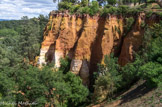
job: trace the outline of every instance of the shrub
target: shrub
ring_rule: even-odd
[[[108,13],[111,14],[117,14],[118,9],[115,7],[111,7],[108,9]]]
[[[99,5],[97,1],[92,1],[92,4],[91,4],[89,13],[91,16],[96,14],[97,12],[98,14],[99,9]]]
[[[78,5],[75,5],[71,6],[70,11],[72,14],[77,12],[80,7],[80,5],[76,4]]]
[[[60,2],[58,5],[58,9],[61,10],[68,10],[72,7],[72,3],[66,2]]]
[[[157,14],[158,14],[161,19],[162,17],[162,12],[158,12]]]
[[[126,15],[129,9],[129,7],[125,5],[122,5],[118,7],[118,12],[117,10],[118,14],[124,15],[122,16]]]
[[[69,88],[68,86],[69,89],[70,87],[71,95],[68,96],[68,103],[69,107],[78,107],[79,104],[87,100],[87,96],[89,95],[89,91],[87,87],[85,87],[82,83],[82,81],[79,76],[77,76],[74,74],[70,72],[69,72],[65,75],[64,80],[66,83],[67,84],[69,84]]]
[[[13,36],[18,35],[18,32],[14,31],[16,30],[10,29],[0,29],[0,37],[8,36],[12,35]]]
[[[141,23],[141,28],[145,28],[146,24],[143,20]]]
[[[35,106],[41,107],[46,105],[49,104],[52,106],[61,107],[65,107],[69,106],[76,107],[81,103],[85,101],[89,93],[88,89],[84,86],[83,85],[81,80],[80,77],[75,75],[70,72],[69,72],[65,74],[64,75],[62,71],[56,71],[58,70],[53,71],[48,67],[47,66],[41,69],[41,70],[35,67],[30,66],[30,67],[25,70],[26,69],[22,69],[16,70],[18,69],[13,70],[13,68],[7,68],[0,72],[0,87],[1,85],[0,93],[2,93],[2,99],[0,99],[0,101],[9,101],[14,102],[18,101],[27,102],[34,102],[38,104]]]
[[[70,69],[71,60],[67,57],[63,58],[65,59],[61,58],[60,60],[60,64],[61,62],[59,70],[62,71],[64,72],[62,73],[67,73]]]
[[[125,5],[122,5],[118,7],[118,12],[117,13],[124,16],[135,15],[140,12],[144,10],[141,8],[131,8]]]
[[[108,4],[113,5],[115,5],[117,2],[117,0],[107,0],[108,2]]]
[[[141,75],[143,79],[147,80],[147,86],[152,87],[156,87],[161,81],[160,82],[162,75],[162,65],[157,63],[149,62],[140,67],[140,71],[139,75]]]
[[[160,24],[154,24],[153,26],[149,27],[146,28],[144,36],[144,40],[143,43],[144,41],[143,48],[144,48],[142,52],[144,53],[143,58],[145,61],[145,63],[140,68],[139,74],[141,77],[141,78],[146,80],[147,86],[152,87],[156,87],[157,85],[161,83],[162,75],[161,76],[162,72],[162,46],[161,48],[162,42],[162,22],[158,23]]]
[[[102,11],[101,9],[100,15],[102,16],[106,16],[108,13],[108,8],[104,7]]]
[[[147,54],[148,52],[149,61],[157,62],[161,64],[162,62],[162,46],[161,48],[162,42],[162,22],[161,20],[160,24],[155,24],[149,29],[152,31],[151,36],[152,36],[152,40],[150,41],[146,41],[149,42],[147,49],[148,50]],[[148,36],[150,35],[145,35]]]
[[[140,57],[136,55],[136,58],[134,62],[133,63],[129,63],[123,67],[122,68],[121,74],[122,74],[123,81],[121,85],[122,85],[122,88],[129,88],[133,82],[138,80],[140,77],[138,73],[139,73],[139,69],[142,64],[143,64],[143,59],[142,61]]]
[[[112,7],[114,6],[108,4],[108,5],[103,6],[106,8],[108,8]]]
[[[81,2],[81,6],[85,7],[88,6],[88,2],[90,1],[86,0],[82,0]]]
[[[154,13],[151,11],[147,12],[146,11],[146,16],[147,18],[152,17],[150,16]]]
[[[110,6],[109,8],[105,8],[105,6],[101,13],[101,16],[106,16],[108,14],[117,14],[118,9],[115,7]]]
[[[84,7],[78,8],[80,9],[76,12],[83,14],[88,14],[90,9],[87,5],[86,7]]]
[[[133,16],[138,15],[136,14],[140,12],[144,10],[141,8],[130,8],[127,10],[127,14],[125,15],[131,15]]]
[[[127,33],[131,30],[132,26],[133,25],[135,20],[134,19],[133,17],[128,17],[130,18],[126,18],[126,23],[124,27],[125,29],[125,33]]]
[[[103,100],[108,97],[110,98],[111,96],[112,98],[113,92],[115,89],[114,84],[112,80],[111,76],[109,72],[106,72],[104,76],[99,76],[95,82],[94,88],[95,88],[94,96],[96,101],[100,101],[99,102]]]
[[[123,15],[124,16],[135,15],[139,12],[143,10],[140,8],[131,8],[125,5],[122,5],[118,7],[115,7],[110,5],[106,5],[106,7],[105,5],[101,12],[101,15],[105,15],[104,16],[108,14]]]
[[[92,16],[99,12],[99,5],[97,1],[92,1],[92,4],[90,6],[80,7],[77,12],[83,14],[88,14]]]
[[[119,65],[117,63],[117,58],[114,58],[113,55],[109,55],[111,56],[105,56],[105,60],[104,61],[105,65],[100,65],[99,68],[99,75],[96,80],[95,83],[94,88],[95,86],[95,91],[94,93],[96,100],[104,100],[106,98],[110,99],[111,98],[112,98],[114,92],[118,90],[121,86],[120,83],[121,85],[122,78],[121,74],[119,72]]]
[[[48,28],[48,30],[51,30],[51,25],[49,25]]]

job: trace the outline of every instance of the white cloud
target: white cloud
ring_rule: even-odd
[[[19,19],[23,16],[28,16],[29,18],[33,17],[37,17],[39,14],[48,15],[50,11],[55,10],[56,10],[57,6],[56,7],[56,2],[54,5],[53,0],[0,0],[0,19]]]

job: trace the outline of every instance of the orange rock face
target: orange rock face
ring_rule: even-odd
[[[45,30],[44,35],[44,40],[40,52],[38,63],[41,66],[49,62],[54,62],[56,67],[60,67],[60,58],[67,56],[71,59],[71,72],[75,73],[75,74],[80,76],[83,80],[83,84],[88,85],[89,83],[89,77],[93,72],[97,71],[97,63],[103,63],[104,56],[113,53],[119,58],[119,64],[124,65],[129,62],[133,60],[133,51],[137,51],[141,45],[143,33],[143,29],[141,27],[141,22],[144,20],[143,15],[139,15],[135,22],[131,31],[123,38],[124,28],[124,20],[122,17],[112,16],[110,15],[106,17],[95,16],[91,17],[88,15],[70,15],[67,13],[55,13],[50,15],[50,19]]]
[[[141,13],[138,17],[135,23],[135,24],[132,29],[126,36],[124,39],[122,46],[121,52],[119,58],[119,63],[122,67],[123,66],[128,63],[132,61],[133,59],[133,52],[137,52],[139,49],[142,43],[142,39],[144,34],[144,30],[141,26],[141,23],[145,21],[145,14],[143,14]]]

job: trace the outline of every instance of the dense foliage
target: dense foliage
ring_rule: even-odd
[[[61,11],[67,10],[72,14],[88,14],[92,16],[97,14],[104,15],[113,14],[117,15],[121,15],[125,16],[125,15],[129,16],[131,15],[135,15],[139,12],[144,11],[148,11],[146,12],[150,13],[150,8],[153,9],[160,9],[160,6],[158,5],[152,6],[151,2],[157,2],[159,1],[157,0],[124,0],[119,0],[121,1],[113,0],[91,0],[93,1],[85,0],[81,0],[81,2],[77,1],[79,0],[74,0],[70,1],[68,0],[64,0],[60,2],[58,2],[58,10]],[[156,3],[158,4],[160,3]]]
[[[143,45],[140,51],[141,52],[136,53],[135,61],[124,66],[125,67],[120,67],[117,62],[117,60],[114,56],[113,58],[112,55],[108,57],[107,55],[105,58],[105,65],[100,65],[99,68],[99,73],[94,86],[96,92],[94,92],[96,100],[99,101],[101,101],[105,99],[106,99],[110,100],[116,92],[121,91],[121,89],[125,89],[130,87],[134,82],[140,79],[146,80],[146,82],[145,82],[147,87],[152,88],[156,87],[161,84],[162,80],[162,32],[162,22],[158,23],[160,24],[155,24],[152,26],[150,26],[145,28],[145,32],[143,40]]]
[[[154,24],[153,26],[149,27],[147,27],[144,37],[144,42],[143,46],[144,50],[142,51],[143,55],[142,56],[142,60],[143,58],[145,63],[140,69],[141,72],[138,74],[142,75],[143,79],[146,79],[147,81],[147,85],[152,87],[156,86],[161,82],[162,78],[162,46],[161,48],[162,42],[162,22],[158,23],[160,24]]]
[[[120,74],[119,71],[119,65],[117,63],[117,58],[114,58],[113,55],[109,55],[111,56],[105,56],[105,65],[99,65],[99,70],[97,79],[96,79],[94,87],[95,87],[95,93],[94,91],[95,100],[98,101],[102,100],[106,98],[111,98],[114,92],[117,91],[118,88],[121,87],[121,83],[122,79]]]
[[[57,70],[50,67],[54,67],[50,65],[50,64],[42,69],[39,69],[28,64],[33,64],[36,56],[39,55],[40,45],[42,41],[43,37],[43,31],[48,21],[47,17],[41,15],[37,18],[28,19],[28,17],[23,17],[22,20],[16,21],[6,21],[0,22],[0,88],[1,86],[0,93],[0,102],[4,102],[9,103],[14,102],[16,107],[21,105],[24,106],[30,105],[35,106],[43,106],[45,105],[61,107],[66,106],[76,106],[80,104],[85,101],[87,97],[89,92],[87,88],[83,86],[80,77],[77,76],[69,72],[69,63],[70,63],[68,58],[61,60],[61,69]],[[13,104],[3,104],[9,106],[13,106]]]
[[[49,105],[52,106],[66,106],[71,105],[75,106],[85,101],[88,94],[88,90],[84,85],[83,87],[81,79],[70,72],[64,74],[63,71],[52,71],[50,67],[45,67],[41,70],[35,67],[29,66],[26,70],[22,69],[15,70],[12,68],[6,68],[2,71],[0,73],[0,83],[1,89],[0,91],[2,95],[2,97],[1,101],[12,102],[25,102],[36,103],[37,106]]]
[[[66,10],[70,10],[68,11],[72,14],[76,13],[79,14],[88,14],[92,16],[98,13],[99,14],[102,16],[103,15],[111,14],[118,15],[134,15],[143,10],[141,9],[143,8],[138,7],[130,8],[129,6],[125,5],[121,5],[117,7],[110,5],[106,5],[102,8],[97,1],[93,1],[89,4],[91,5],[86,5],[82,4],[82,1],[81,4],[76,4],[74,5],[73,3],[69,2],[60,2],[58,5],[59,10],[61,11]]]
[[[2,49],[2,53],[6,53],[6,57],[1,56],[3,57],[1,58],[6,58],[5,60],[7,61],[7,57],[9,60],[10,58],[12,55],[14,59],[15,61],[17,57],[21,59],[21,61],[24,57],[26,61],[33,61],[36,55],[37,56],[39,54],[40,44],[42,42],[43,34],[44,27],[45,27],[48,20],[48,18],[43,16],[44,15],[41,15],[37,18],[28,19],[28,17],[23,17],[22,20],[16,21],[6,21],[0,22],[0,41],[1,47],[6,47]],[[13,54],[11,55],[7,55],[9,54]],[[14,61],[10,61],[13,62],[14,64]],[[23,58],[21,58],[22,56]],[[4,49],[6,50],[3,50]],[[13,52],[10,52],[11,51]]]

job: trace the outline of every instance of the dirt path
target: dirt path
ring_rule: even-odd
[[[133,86],[127,91],[120,95],[121,98],[118,100],[114,101],[110,103],[104,102],[100,104],[91,106],[88,107],[153,107],[151,106],[156,107],[162,107],[162,90],[160,89],[150,89],[145,87],[144,82],[145,81],[140,81]]]

